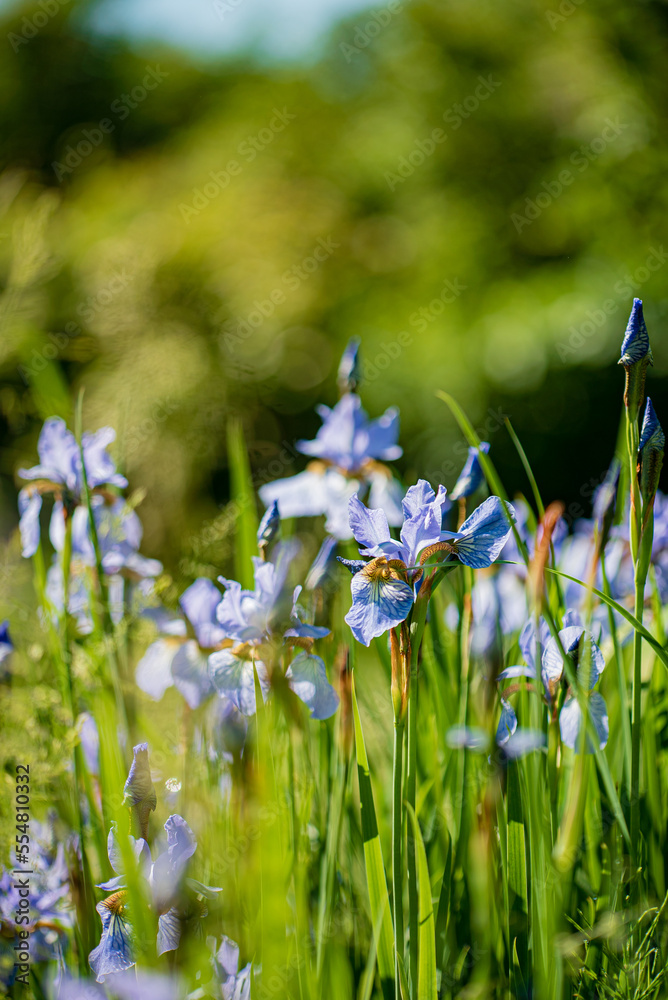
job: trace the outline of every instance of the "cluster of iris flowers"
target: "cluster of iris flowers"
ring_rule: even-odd
[[[635,596],[636,616],[656,591],[668,601],[668,499],[657,491],[665,439],[650,398],[646,400],[641,428],[637,426],[651,354],[640,300],[635,300],[620,359],[626,373],[625,401],[632,483],[630,509],[617,501],[621,465],[616,460],[595,496],[593,518],[579,520],[570,534],[559,510],[539,526],[527,501],[491,496],[468,508],[488,480],[489,443],[473,444],[453,491],[420,480],[405,491],[386,463],[400,458],[398,411],[393,408],[370,421],[359,397],[359,344],[349,344],[339,369],[340,402],[318,408],[323,424],[313,441],[300,441],[296,448],[311,459],[304,472],[263,486],[259,494],[267,509],[258,527],[252,589],[226,577],[196,579],[182,592],[176,609],[161,606],[155,586],[162,564],[141,555],[142,525],[108,450],[116,435],[110,427],[77,439],[57,417],[45,421],[38,443],[39,464],[18,473],[27,483],[18,495],[23,556],[41,554],[40,514],[44,495],[54,497],[48,534],[55,554],[40,595],[44,622],[71,621],[82,638],[99,626],[101,591],[112,628],[130,608],[156,630],[133,672],[137,688],[158,703],[173,686],[191,711],[207,710],[226,750],[242,757],[259,699],[300,700],[312,720],[327,721],[341,704],[319,647],[333,638],[323,602],[312,599],[328,585],[333,592],[341,579],[334,555],[351,572],[351,606],[344,618],[354,639],[367,648],[376,640],[390,645],[395,723],[401,733],[419,663],[421,639],[434,587],[459,566],[467,572],[469,607],[454,599],[446,606],[443,623],[456,630],[468,614],[470,652],[485,666],[495,663],[490,679],[497,692],[494,735],[464,723],[448,731],[449,746],[490,753],[493,741],[506,760],[545,749],[548,733],[557,733],[562,748],[592,754],[604,748],[610,736],[606,702],[596,688],[606,665],[603,649],[618,628],[622,643],[632,636],[618,612],[592,599],[593,587],[602,589],[623,607]],[[168,978],[135,971],[137,948],[132,905],[139,893],[157,918],[156,955],[176,952],[185,934],[203,935],[208,903],[222,890],[195,881],[188,872],[198,844],[184,817],[170,814],[156,843],[149,845],[149,818],[157,803],[146,743],[137,744],[123,795],[138,837],[114,825],[108,832],[108,860],[114,876],[96,886],[108,894],[97,903],[102,935],[87,959],[96,984],[73,978],[63,965],[64,942],[71,926],[64,847],[42,857],[31,926],[37,961],[58,960],[60,997],[94,996],[103,982],[118,996],[135,996],[142,976],[153,995],[176,996]],[[255,966],[239,967],[239,947],[225,936],[211,947],[210,963],[220,996],[249,999]],[[295,538],[281,538],[282,519],[324,516],[326,537],[302,585],[295,577],[302,556]],[[547,566],[560,573],[565,611],[557,621],[539,592]],[[77,730],[89,772],[96,774],[99,740],[93,717],[80,716]],[[545,708],[542,726],[519,725],[519,703],[529,691]],[[3,872],[0,912],[7,923],[13,901],[10,874]],[[5,622],[0,633],[0,670],[6,670],[14,648]],[[516,635],[523,662],[503,665],[504,643]],[[77,858],[77,836],[72,834],[69,853]],[[12,974],[3,964],[0,973],[9,984]],[[353,538],[359,557],[349,558]]]

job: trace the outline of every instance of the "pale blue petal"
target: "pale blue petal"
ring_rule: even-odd
[[[369,475],[370,489],[368,499],[369,508],[384,510],[389,526],[401,526],[403,520],[402,507],[402,497],[403,491],[400,483],[385,471],[372,471]]]
[[[579,751],[583,721],[582,714],[578,700],[572,696],[565,703],[560,714],[559,721],[561,737],[564,744],[572,749]],[[591,753],[606,746],[609,734],[609,723],[606,704],[602,696],[595,691],[589,697],[589,713],[598,738],[598,746],[592,747],[591,737],[587,733],[586,742],[586,752]]]
[[[496,742],[499,746],[503,746],[515,732],[517,728],[517,719],[515,711],[510,703],[502,699],[501,702],[501,713],[496,734]]]
[[[243,715],[250,716],[255,714],[256,708],[253,661],[239,659],[229,650],[219,650],[209,657],[209,672],[214,686],[220,695],[230,700]],[[254,661],[264,701],[268,695],[269,681],[265,666],[261,661]]]
[[[301,652],[292,662],[285,674],[294,693],[307,705],[313,718],[320,720],[326,719],[333,715],[339,704],[339,698],[336,692],[327,679],[326,667],[323,661],[320,657]]]
[[[349,521],[354,537],[360,548],[361,554],[372,556],[379,554],[379,548],[382,544],[392,541],[385,512],[380,509],[369,509],[360,501],[358,496],[354,495],[350,499],[348,507]]]
[[[457,554],[461,562],[473,568],[485,568],[492,564],[499,555],[512,530],[511,522],[515,521],[514,507],[495,496],[486,499],[462,525],[456,543]]]
[[[497,680],[505,680],[515,678],[522,676],[530,678],[535,678],[535,671],[531,666],[525,665],[511,665],[500,672],[497,676]]]
[[[101,918],[103,928],[100,943],[89,955],[89,963],[96,976],[97,982],[104,982],[105,976],[125,971],[134,965],[134,959],[132,943],[132,932],[130,924],[125,920],[123,914],[115,913],[106,905],[106,900],[97,904],[96,909]]]
[[[177,639],[163,638],[157,640],[149,646],[146,652],[136,667],[135,678],[138,687],[155,700],[159,701],[163,696],[166,690],[173,685],[172,664],[174,659],[180,648],[181,644]]]
[[[226,637],[224,631],[217,621],[216,616],[216,609],[222,600],[223,596],[213,582],[206,578],[198,578],[181,596],[179,602],[183,611],[194,628],[198,643],[203,648],[213,648]]]
[[[171,670],[174,684],[185,699],[191,709],[196,709],[213,694],[214,690],[208,671],[208,656],[201,651],[195,640],[188,640],[180,646],[172,661]]]
[[[449,729],[446,734],[446,741],[448,746],[452,748],[462,748],[471,750],[475,752],[485,752],[489,746],[489,738],[486,731],[478,727],[458,726],[454,726]]]
[[[412,607],[414,599],[413,589],[404,581],[394,578],[385,581],[377,573],[370,577],[367,567],[352,578],[351,585],[353,604],[345,619],[357,640],[368,647],[373,639],[380,636],[390,629],[406,619]]]
[[[37,492],[30,493],[28,488],[24,488],[19,492],[18,503],[20,518],[19,524],[23,557],[28,558],[32,557],[39,547],[40,537],[40,527],[39,516],[42,505],[42,496]]]
[[[277,500],[282,518],[317,516],[323,514],[327,507],[327,492],[323,472],[315,472],[307,470],[294,476],[277,480],[263,485],[258,491],[261,500],[268,508]]]
[[[182,922],[177,910],[173,907],[166,912],[161,914],[158,919],[157,952],[158,956],[170,951],[174,951],[178,948],[182,932]]]
[[[511,759],[516,759],[545,746],[545,737],[543,733],[537,730],[531,729],[517,729],[503,745],[503,749],[505,756]]]

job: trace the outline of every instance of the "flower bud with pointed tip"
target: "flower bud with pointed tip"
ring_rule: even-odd
[[[266,558],[266,554],[269,547],[278,537],[280,530],[280,514],[277,500],[274,500],[272,505],[267,509],[261,520],[257,533],[257,540],[258,548],[263,558]]]
[[[648,396],[642,427],[639,445],[639,453],[641,457],[641,465],[640,486],[644,507],[652,504],[659,484],[659,479],[663,461],[665,446],[665,435],[656,415],[650,398]]]
[[[337,382],[340,392],[342,393],[355,391],[359,385],[362,377],[359,351],[360,343],[359,338],[351,338],[342,356],[337,375]]]
[[[151,776],[148,755],[148,743],[143,743],[133,747],[133,761],[124,788],[124,797],[123,804],[134,809],[139,826],[141,838],[147,840],[149,814],[156,808],[157,799]]]
[[[626,382],[624,398],[625,405],[633,420],[637,415],[643,399],[647,365],[653,365],[653,360],[648,333],[644,318],[642,300],[634,297],[632,308],[621,349],[621,356],[619,362],[625,369],[626,375]]]
[[[461,498],[467,498],[475,493],[484,480],[484,474],[480,462],[480,453],[489,454],[490,443],[482,441],[478,447],[473,446],[469,448],[467,459],[454,488],[450,494],[450,499],[455,500]]]

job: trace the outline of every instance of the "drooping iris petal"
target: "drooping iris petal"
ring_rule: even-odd
[[[309,709],[313,718],[320,720],[328,718],[335,712],[339,704],[339,698],[336,692],[328,680],[324,661],[319,657],[302,651],[292,662],[286,673],[286,677],[292,690],[306,705]]]
[[[501,704],[502,708],[496,734],[496,743],[500,746],[506,744],[517,728],[517,719],[515,711],[510,703],[502,699]]]
[[[197,578],[193,584],[186,589],[179,600],[180,605],[196,632],[199,644],[204,648],[212,648],[225,637],[223,630],[216,624],[216,609],[222,599],[221,593],[212,581],[206,578]]]
[[[180,645],[172,661],[171,670],[174,684],[185,699],[191,709],[196,709],[213,694],[214,689],[208,673],[208,656],[203,653],[195,640],[189,640]]]
[[[155,911],[163,914],[174,904],[180,893],[188,862],[195,852],[197,845],[193,832],[183,818],[177,813],[168,818],[164,826],[167,836],[167,849],[158,856],[152,866],[149,878]]]
[[[228,699],[243,715],[250,716],[254,715],[256,710],[255,690],[253,666],[255,664],[264,700],[266,700],[269,689],[269,679],[264,664],[258,660],[252,661],[238,658],[231,650],[224,649],[211,654],[209,658],[209,673],[214,686],[220,695]]]
[[[566,700],[560,712],[559,721],[561,736],[563,743],[572,749],[579,751],[583,722],[583,715],[577,698],[571,697]],[[609,723],[606,703],[601,695],[597,692],[593,692],[588,699],[588,711],[598,739],[598,745],[593,748],[590,734],[586,735],[586,752],[591,753],[606,746],[609,734]]]
[[[29,469],[20,469],[19,474],[22,478],[32,480],[43,479],[64,485],[71,491],[75,491],[77,487],[79,460],[79,449],[73,434],[67,430],[65,422],[62,418],[54,417],[46,420],[40,432],[37,448],[40,463]]]
[[[32,557],[38,549],[40,538],[40,529],[39,516],[42,505],[42,496],[37,492],[31,492],[29,488],[24,488],[19,492],[18,503],[20,517],[19,526],[22,545],[22,555],[26,558]]]
[[[89,488],[93,488],[104,484],[108,484],[124,489],[128,484],[126,478],[116,472],[114,463],[106,451],[107,447],[115,440],[116,434],[114,429],[110,427],[104,427],[93,433],[85,433],[82,437],[82,445]]]
[[[179,639],[163,638],[157,640],[150,645],[136,667],[135,678],[138,687],[155,700],[159,701],[164,695],[166,690],[173,685],[172,664],[181,646]]]
[[[499,555],[512,530],[511,522],[515,521],[514,507],[493,495],[483,502],[464,523],[456,536],[455,545],[457,554],[461,562],[472,568],[484,568],[490,566]]]
[[[389,566],[386,559],[380,557],[368,564],[352,578],[351,585],[353,604],[345,619],[357,640],[369,647],[371,641],[406,619],[414,600],[414,592],[397,571]]]
[[[158,956],[170,951],[175,951],[178,947],[180,942],[183,926],[182,921],[177,909],[172,907],[160,915],[158,919],[157,950]]]
[[[97,982],[104,982],[106,976],[122,972],[134,965],[134,958],[131,926],[125,918],[125,910],[124,893],[120,892],[113,895],[97,904],[96,909],[102,920],[102,933],[100,943],[89,955],[89,963],[96,976]]]

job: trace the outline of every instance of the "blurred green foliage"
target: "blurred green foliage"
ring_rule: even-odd
[[[316,432],[315,402],[334,402],[336,364],[349,336],[361,337],[368,372],[362,395],[372,416],[393,403],[401,407],[405,479],[426,474],[451,486],[462,460],[457,430],[435,391],[454,392],[488,439],[510,490],[528,488],[499,414],[510,416],[545,492],[588,508],[588,484],[606,469],[617,433],[623,375],[613,366],[634,293],[644,298],[658,377],[668,373],[665,230],[668,86],[664,72],[668,9],[662,1],[625,4],[612,0],[394,2],[342,23],[314,64],[270,66],[253,60],[201,65],[176,52],[131,49],[124,43],[93,38],[84,25],[91,4],[66,5],[29,39],[37,5],[21,6],[3,19],[0,222],[2,486],[0,521],[5,537],[15,525],[15,471],[33,459],[39,425],[52,412],[70,416],[74,395],[85,386],[84,421],[90,429],[110,422],[119,431],[118,455],[134,487],[144,487],[145,550],[181,572],[231,557],[231,525],[219,508],[229,497],[225,426],[231,415],[242,419],[257,483],[303,468],[293,442]],[[203,544],[202,523],[215,524]]]

